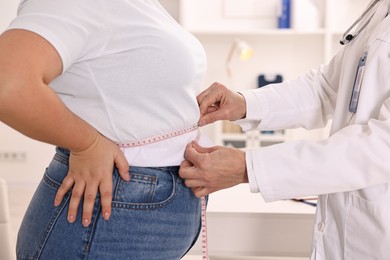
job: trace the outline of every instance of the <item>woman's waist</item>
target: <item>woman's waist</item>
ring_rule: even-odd
[[[198,141],[203,146],[212,146],[213,142],[209,139],[207,135],[201,133],[200,129],[197,127],[190,130],[192,131],[180,131],[164,134],[164,137],[156,138],[152,140],[147,140],[135,141],[135,143],[126,143],[118,144],[127,160],[131,166],[150,167],[158,167],[179,166],[184,159],[184,154],[186,146],[192,141]],[[58,147],[56,153],[62,155],[61,158],[64,157],[64,163],[67,163],[69,155],[69,150]]]
[[[183,128],[167,132],[140,140],[128,142],[118,143],[118,144],[130,165],[134,165],[148,167],[155,167],[180,165],[184,158],[184,153],[186,145],[191,141],[200,139],[200,131],[197,123]]]
[[[188,126],[173,130],[166,131],[162,133],[150,136],[135,140],[128,141],[116,142],[121,148],[132,148],[142,146],[149,145],[160,142],[170,139],[175,140],[173,139],[180,140],[180,136],[184,135],[189,136],[193,136],[195,132],[197,135],[200,133],[199,128],[197,124],[193,124]]]
[[[163,139],[154,142],[150,142],[143,145],[126,146],[122,146],[121,149],[129,163],[131,165],[146,167],[155,167],[178,166],[184,159],[184,155],[187,144],[194,140],[199,142],[203,146],[212,146],[213,144],[211,140],[197,128],[195,130],[184,133],[178,135],[174,135],[168,138]]]

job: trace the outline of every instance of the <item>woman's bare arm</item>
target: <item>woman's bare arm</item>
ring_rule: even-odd
[[[65,106],[53,90],[48,85],[53,79],[60,75],[62,68],[62,62],[60,56],[51,44],[37,34],[24,30],[10,30],[0,35],[0,120],[20,132],[34,139],[69,149],[71,152],[69,172],[57,194],[55,204],[58,205],[67,191],[73,187],[68,216],[69,222],[74,222],[80,200],[84,195],[83,214],[83,226],[88,226],[90,222],[94,201],[99,190],[102,197],[102,213],[107,220],[111,214],[112,182],[112,171],[115,164],[119,170],[123,179],[129,179],[128,172],[128,164],[119,148],[112,142],[99,134],[93,127],[73,113]]]

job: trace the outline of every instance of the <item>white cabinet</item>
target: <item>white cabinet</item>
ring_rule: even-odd
[[[204,85],[204,89],[216,81],[220,82],[237,91],[257,87],[257,79],[260,74],[281,74],[284,80],[293,79],[312,69],[317,69],[322,63],[327,63],[336,52],[341,48],[339,41],[342,34],[353,22],[370,1],[366,0],[291,0],[301,4],[305,2],[310,3],[317,11],[318,20],[315,26],[302,27],[302,22],[297,29],[277,29],[277,0],[180,0],[180,21],[183,26],[194,34],[202,43],[205,48],[208,58],[208,70]],[[328,133],[328,126],[323,129],[309,131],[298,129],[263,133],[261,132],[242,133],[228,122],[216,122],[209,131],[215,142],[221,145],[231,145],[242,148],[249,148],[268,145],[295,139],[317,139],[326,137]],[[238,38],[245,41],[255,50],[253,58],[245,62],[240,61],[238,55],[227,64],[228,53],[233,43]],[[302,16],[291,20],[304,18],[302,12],[294,11]],[[231,72],[230,78],[227,72],[228,65]]]
[[[251,32],[266,28],[276,27],[277,23],[275,19],[277,5],[275,0],[211,0],[181,0],[181,23],[188,29],[194,32],[228,33],[237,32]]]

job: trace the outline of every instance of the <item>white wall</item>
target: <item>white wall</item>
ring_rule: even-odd
[[[15,17],[19,0],[1,0],[0,7],[0,31],[3,31],[12,19]],[[178,0],[160,0],[161,4],[171,13],[174,18],[178,19],[179,15]]]
[[[171,15],[177,20],[179,20],[179,1],[177,0],[160,0],[160,2]]]
[[[3,31],[9,23],[16,15],[17,6],[19,2],[18,0],[1,0],[0,7],[0,31]]]

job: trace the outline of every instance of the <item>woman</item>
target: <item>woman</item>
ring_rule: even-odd
[[[178,166],[183,159],[185,145],[198,137],[197,122],[199,114],[196,98],[205,69],[205,53],[199,42],[176,23],[156,0],[109,1],[105,0],[24,0],[19,6],[18,15],[0,39],[0,120],[30,137],[58,146],[57,151],[42,180],[29,206],[19,232],[17,244],[17,258],[22,259],[180,259],[196,240],[200,226],[200,202],[178,176]]]

